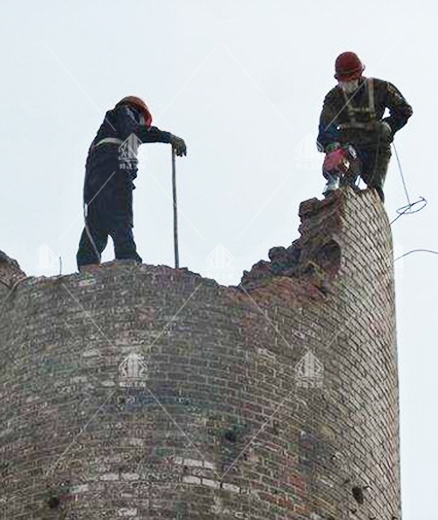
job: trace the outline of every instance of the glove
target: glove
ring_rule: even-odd
[[[339,142],[335,142],[328,144],[326,147],[325,152],[328,153],[332,152],[336,150],[341,147],[341,146]]]
[[[184,140],[176,136],[172,135],[171,140],[171,144],[177,156],[186,156],[187,154],[187,149]]]

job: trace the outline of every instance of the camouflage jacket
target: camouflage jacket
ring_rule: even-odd
[[[405,125],[412,114],[412,109],[402,94],[392,83],[378,79],[361,77],[359,81],[359,88],[352,94],[347,94],[338,86],[334,87],[325,97],[319,123],[318,150],[325,151],[328,144],[335,142],[344,143],[350,143],[359,147],[364,146],[383,144],[389,145],[395,133]],[[391,132],[383,130],[382,122],[386,122],[391,127]],[[384,117],[385,109],[389,109],[389,115]]]

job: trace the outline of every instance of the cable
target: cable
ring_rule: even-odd
[[[9,284],[2,279],[0,277],[0,283],[4,285],[5,286],[10,289],[12,287]]]
[[[390,222],[390,226],[399,219],[402,215],[412,214],[416,213],[420,211],[427,205],[427,201],[424,197],[420,196],[418,200],[414,202],[411,202],[406,184],[400,159],[394,141],[392,144],[396,157],[399,170],[403,185],[404,190],[407,198],[408,204],[397,209],[397,217]],[[422,206],[414,210],[413,209],[417,204],[422,204]]]
[[[422,210],[427,205],[427,201],[424,197],[420,196],[418,201],[412,203],[410,200],[409,195],[406,184],[400,159],[396,148],[395,143],[392,143],[395,153],[403,185],[408,202],[408,204],[397,209],[398,216],[389,224],[392,225],[397,219],[406,214],[413,214],[418,212]],[[421,252],[429,253],[438,255],[438,251],[426,249],[413,249],[394,259],[394,262],[407,256],[414,253]],[[413,208],[418,204],[422,204],[421,207],[414,210]]]
[[[6,306],[6,304],[9,299],[14,293],[20,283],[28,279],[33,278],[32,276],[25,276],[21,278],[20,278],[13,283],[12,285],[7,285],[2,279],[2,283],[7,286],[10,290],[9,292],[1,303],[0,308],[0,317],[4,316],[3,315],[3,310]]]
[[[9,289],[13,291],[13,290],[17,288],[19,284],[25,280],[33,278],[33,276],[28,276],[26,275],[20,278],[19,278],[11,283],[8,284],[5,280],[0,278],[0,283],[2,284]]]
[[[390,222],[390,226],[402,216],[406,214],[414,214],[420,211],[427,205],[427,200],[423,198],[425,197],[420,196],[419,200],[413,203],[409,203],[408,205],[404,206],[401,207],[396,210],[398,214],[396,218]],[[417,205],[418,204],[423,204],[421,207],[415,210],[412,210],[413,207]]]
[[[438,255],[438,251],[426,249],[414,249],[398,257],[394,260],[394,262],[413,253],[422,252],[430,253],[433,254]]]
[[[392,144],[396,157],[400,173],[402,180],[403,185],[408,202],[409,205],[412,205],[411,204],[407,188],[402,169],[401,164],[397,150],[394,141]]]

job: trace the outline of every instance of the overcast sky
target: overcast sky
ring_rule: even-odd
[[[298,236],[298,203],[321,194],[324,184],[320,171],[323,156],[313,149],[322,99],[335,82],[333,77],[335,56],[348,49],[357,52],[367,66],[366,75],[392,80],[413,106],[414,116],[395,138],[411,200],[424,196],[429,203],[421,213],[400,218],[393,227],[396,256],[417,248],[438,249],[435,225],[438,220],[436,166],[437,10],[434,0],[348,2],[343,0],[303,2],[272,0],[161,0],[113,0],[64,2],[3,0],[0,9],[0,45],[2,76],[0,103],[2,152],[0,156],[0,249],[17,260],[28,275],[57,275],[61,256],[63,273],[75,272],[75,255],[82,226],[82,187],[87,149],[108,109],[127,94],[145,98],[159,127],[185,138],[189,156],[177,160],[181,265],[223,282],[237,284],[244,269],[248,269],[275,245],[288,245]],[[436,377],[438,324],[436,307],[438,257],[420,252],[397,262],[398,343],[400,364],[402,428],[402,495],[405,520],[429,520],[436,517],[438,451],[436,447],[438,382]],[[135,236],[144,263],[173,265],[170,145],[152,144],[140,148],[140,169],[134,194]],[[407,202],[396,161],[393,157],[385,189],[390,219]],[[220,250],[228,254],[226,273],[212,272],[211,253]],[[112,243],[105,252],[104,260],[113,259]]]

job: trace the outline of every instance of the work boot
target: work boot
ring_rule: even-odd
[[[101,264],[99,263],[94,263],[96,264],[91,264],[79,265],[78,268],[79,273],[93,272],[97,269],[101,267]]]
[[[358,192],[361,191],[358,185],[356,185],[356,179],[353,177],[346,177],[346,176],[341,178],[340,183],[340,187],[350,187],[354,192]]]
[[[115,265],[140,265],[142,264],[142,260],[139,256],[137,260],[137,258],[117,258],[110,264]]]
[[[377,192],[379,196],[382,203],[384,203],[385,199],[384,193],[382,188],[380,187],[375,187],[375,189]]]
[[[331,176],[328,180],[326,185],[322,194],[326,196],[331,192],[336,190],[339,189],[340,184],[340,180],[339,176]]]

